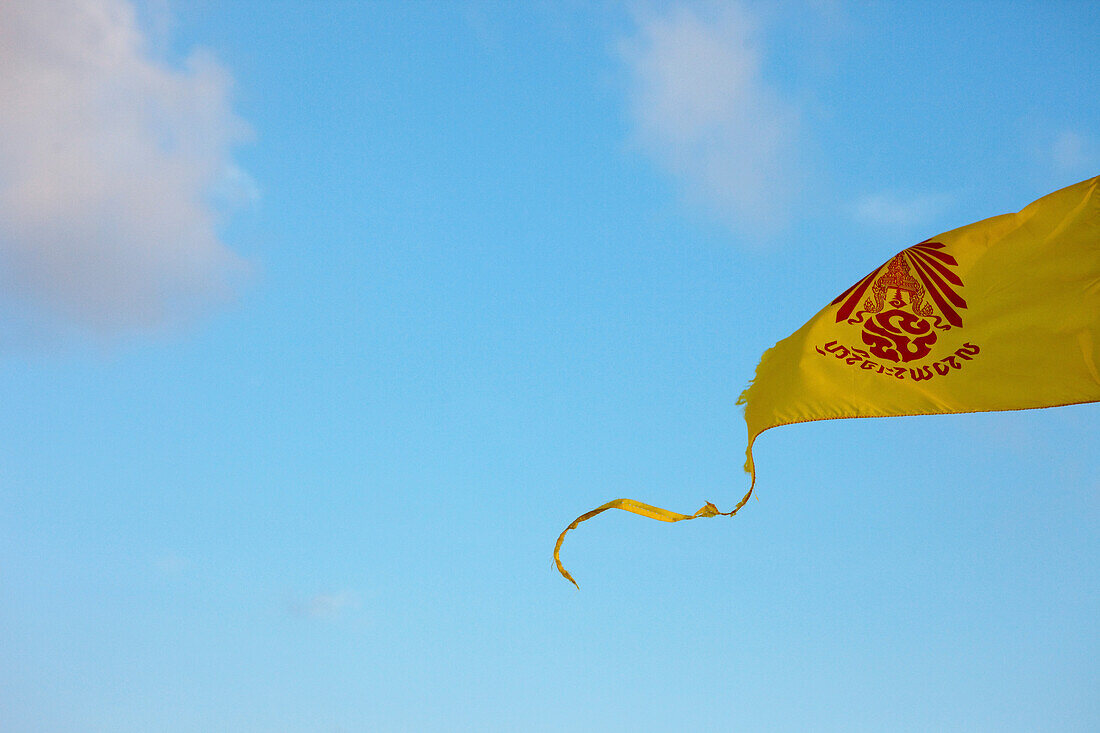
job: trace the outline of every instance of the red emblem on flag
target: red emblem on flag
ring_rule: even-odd
[[[958,264],[954,257],[943,252],[944,243],[926,241],[904,250],[858,282],[835,299],[832,304],[840,304],[835,321],[862,325],[862,339],[872,355],[884,360],[905,363],[922,359],[928,355],[937,340],[937,332],[963,326],[959,311],[967,308],[966,301],[957,293],[964,283],[954,271]]]

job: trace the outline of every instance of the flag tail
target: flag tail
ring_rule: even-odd
[[[755,483],[754,473],[752,486],[734,509],[728,512],[722,512],[712,503],[708,501],[692,515],[681,514],[633,500],[622,498],[610,501],[578,517],[560,534],[555,545],[553,555],[556,566],[561,575],[579,589],[579,585],[563,565],[560,558],[560,551],[566,535],[570,530],[574,529],[581,523],[609,509],[619,509],[664,522],[676,522],[703,517],[726,516],[733,516],[745,505],[752,494]]]

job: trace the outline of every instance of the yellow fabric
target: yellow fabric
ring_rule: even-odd
[[[1044,196],[1019,212],[990,218],[940,235],[901,252],[845,292],[802,327],[763,355],[752,384],[741,396],[748,428],[747,471],[755,476],[751,446],[760,433],[772,427],[814,420],[1012,410],[1079,404],[1100,399],[1100,176]]]
[[[763,354],[752,383],[741,395],[748,431],[746,471],[752,475],[749,491],[731,512],[720,512],[709,502],[693,515],[678,514],[627,499],[614,500],[577,518],[559,537],[553,555],[560,574],[577,585],[558,557],[567,531],[607,509],[616,508],[668,522],[737,513],[752,495],[756,480],[751,448],[759,434],[772,427],[817,420],[1029,409],[1100,401],[1100,176],[1047,195],[1017,213],[990,218],[934,237],[900,252],[849,288],[798,330]]]
[[[609,509],[615,508],[644,516],[661,521],[674,522],[702,517],[709,517],[721,515],[731,516],[737,512],[744,504],[748,500],[749,494],[748,493],[732,512],[721,513],[714,504],[708,502],[692,515],[686,515],[659,508],[640,502],[628,499],[615,499],[578,517],[560,534],[555,546],[553,555],[556,566],[561,575],[579,588],[574,578],[563,566],[560,559],[560,550],[566,535],[569,531],[576,528],[580,523],[597,515]]]

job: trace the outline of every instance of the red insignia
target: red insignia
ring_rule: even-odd
[[[908,362],[922,359],[928,355],[937,340],[937,332],[963,326],[959,311],[967,308],[966,302],[957,292],[964,285],[954,270],[959,265],[954,257],[941,251],[946,245],[938,242],[922,242],[903,251],[859,281],[835,299],[832,304],[840,304],[835,322],[846,321],[850,324],[862,324],[862,339],[872,355],[887,361]]]

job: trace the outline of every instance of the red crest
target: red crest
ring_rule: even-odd
[[[835,321],[862,325],[862,339],[873,356],[892,362],[909,362],[925,358],[937,340],[937,332],[963,326],[960,311],[966,309],[966,302],[957,292],[964,285],[953,269],[959,266],[954,257],[943,252],[944,243],[926,241],[904,250],[855,284],[835,299],[832,304],[840,304]]]

